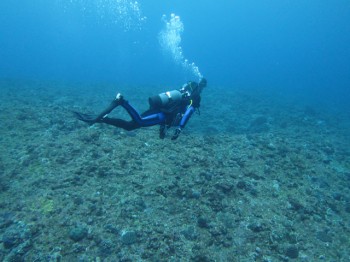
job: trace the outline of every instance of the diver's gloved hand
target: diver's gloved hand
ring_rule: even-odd
[[[171,139],[172,140],[176,140],[180,134],[182,130],[179,126],[175,131]]]
[[[85,114],[73,111],[74,116],[79,120],[87,123],[91,125],[92,125],[97,122],[98,122],[97,115]]]

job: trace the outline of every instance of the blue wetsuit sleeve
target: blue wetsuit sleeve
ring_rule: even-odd
[[[190,108],[189,106],[181,119],[179,126],[181,129],[184,128],[190,118],[195,111],[195,108],[192,106],[190,106]]]

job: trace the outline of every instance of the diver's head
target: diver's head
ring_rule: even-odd
[[[203,88],[207,86],[207,80],[204,78],[202,78],[199,83],[199,87],[203,89]]]
[[[183,91],[187,92],[190,96],[194,97],[196,96],[200,96],[201,93],[204,87],[206,87],[207,83],[207,80],[204,78],[202,78],[199,83],[198,83],[191,81],[185,84],[182,88]]]
[[[193,96],[198,95],[196,96],[200,95],[203,90],[207,85],[207,80],[204,78],[202,78],[198,84],[197,83],[194,89],[193,88],[192,94]]]

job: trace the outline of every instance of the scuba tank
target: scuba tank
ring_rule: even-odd
[[[162,109],[165,111],[169,111],[179,104],[180,104],[184,97],[184,95],[181,91],[177,90],[174,90],[166,92],[150,97],[149,100],[149,104],[151,108],[156,109]]]
[[[206,86],[207,82],[206,79],[202,78],[199,84],[191,81],[183,85],[183,87],[179,90],[174,90],[158,94],[149,98],[149,102],[150,108],[155,109],[159,109],[164,112],[171,112],[179,105],[185,100],[193,100],[193,104],[197,109],[200,105],[200,96],[202,89]]]

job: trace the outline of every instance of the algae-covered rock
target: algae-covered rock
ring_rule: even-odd
[[[293,245],[288,247],[287,246],[285,253],[286,256],[290,258],[294,259],[298,258],[299,254],[299,251],[297,247]]]
[[[136,243],[137,239],[137,235],[135,231],[126,231],[122,232],[121,236],[121,240],[123,244],[130,245]]]
[[[69,235],[69,236],[72,240],[76,242],[80,241],[86,237],[87,237],[88,233],[88,231],[86,227],[82,225],[78,225],[76,226],[70,230]]]

